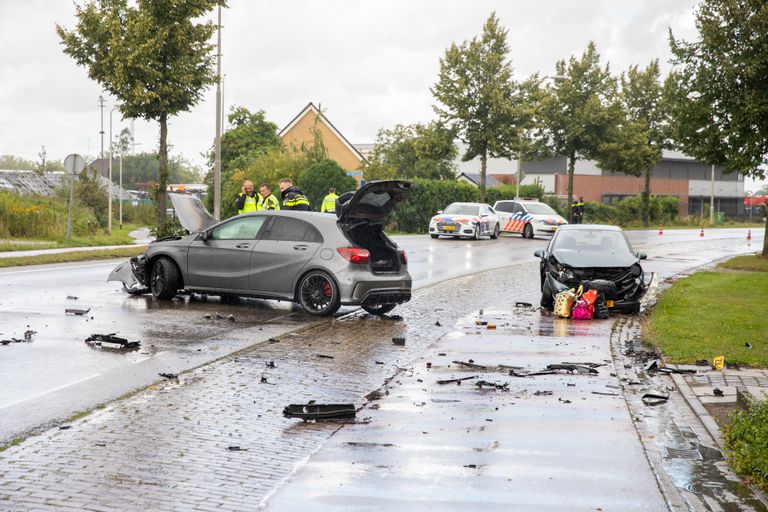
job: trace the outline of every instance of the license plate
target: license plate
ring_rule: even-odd
[[[445,231],[455,231],[455,226],[444,226],[443,229]]]
[[[608,308],[613,308],[614,306],[614,301],[612,300],[606,300],[606,304]]]

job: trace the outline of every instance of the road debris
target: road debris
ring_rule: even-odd
[[[178,374],[170,373],[158,373],[158,375],[165,378],[169,380],[178,380]]]
[[[509,384],[506,382],[502,383],[498,383],[481,380],[475,383],[478,388],[491,387],[500,390],[505,391],[509,391]]]
[[[24,333],[24,340],[27,341],[32,341],[32,337],[36,334],[37,334],[37,331],[36,331],[29,329]]]
[[[269,361],[267,362],[266,363],[266,367],[271,369],[275,369],[276,367],[274,361]]]
[[[549,396],[553,395],[553,392],[548,390],[538,390],[533,394],[536,396]]]
[[[570,373],[576,372],[582,374],[598,375],[599,373],[596,369],[590,366],[583,365],[579,364],[565,363],[561,363],[559,364],[551,364],[547,366],[547,370],[564,370]]]
[[[65,314],[71,314],[80,316],[87,315],[89,312],[91,308],[86,309],[76,308],[66,308],[65,310]]]
[[[487,329],[491,330],[495,330],[497,326],[496,325],[495,323],[488,323],[487,325]]]
[[[516,370],[514,369],[509,371],[509,376],[522,377],[531,377],[543,375],[553,375],[557,373],[555,370],[540,370],[536,371]]]
[[[669,393],[661,390],[652,390],[647,392],[642,396],[642,400],[645,405],[652,406],[661,404],[666,402],[669,398]]]
[[[67,295],[66,299],[73,300],[78,300],[79,298],[79,297],[71,295]]]
[[[724,396],[724,392],[719,388],[715,387],[713,390],[713,395],[718,397],[722,397]]]
[[[518,300],[515,304],[515,307],[520,308],[531,308],[533,307],[531,303],[519,301]]]
[[[335,359],[335,357],[333,356],[322,354],[316,354],[316,357],[326,359]]]
[[[591,393],[596,395],[613,396],[619,396],[618,393],[611,392],[593,391]]]
[[[404,337],[393,337],[392,340],[393,343],[398,346],[404,346],[406,341]]]
[[[477,374],[476,376],[471,376],[459,378],[449,379],[437,380],[437,384],[441,385],[454,383],[461,386],[461,382],[464,381],[478,378]]]
[[[442,324],[438,321],[440,320],[436,321],[434,325],[440,327],[438,326],[442,326]]]
[[[486,368],[485,366],[474,364],[474,361],[470,359],[468,362],[457,360],[452,361],[453,364],[456,364],[462,366],[480,370],[485,370]]]
[[[126,338],[119,337],[114,333],[109,334],[92,334],[84,340],[88,345],[101,347],[107,349],[112,349],[128,351],[129,350],[136,350],[140,348],[140,341],[129,342]]]
[[[227,449],[227,451],[233,452],[248,451],[248,449],[247,448],[243,448],[239,446],[228,446]]]
[[[298,418],[307,421],[313,420],[318,421],[324,420],[351,419],[355,418],[356,412],[354,404],[318,404],[310,403],[305,405],[299,404],[291,404],[285,407],[283,411],[283,416],[287,418]]]

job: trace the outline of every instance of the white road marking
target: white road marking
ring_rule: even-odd
[[[102,375],[102,373],[98,373],[79,380],[54,388],[44,391],[35,395],[31,396],[12,402],[0,406],[0,410],[25,401],[40,397],[53,392],[93,379]]]
[[[56,270],[60,270],[78,268],[76,269],[85,268],[94,268],[110,266],[114,265],[113,260],[108,263],[104,264],[82,265],[75,265],[56,267],[50,267],[34,269],[15,271],[0,271],[0,275],[7,275],[28,273],[39,272],[44,272]]]

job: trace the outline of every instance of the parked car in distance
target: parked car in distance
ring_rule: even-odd
[[[180,223],[192,234],[161,238],[150,243],[146,253],[120,265],[109,276],[109,281],[122,281],[128,293],[152,293],[156,299],[169,300],[181,290],[217,295],[227,298],[243,296],[294,301],[310,314],[331,315],[342,305],[359,305],[369,313],[381,315],[391,311],[396,305],[410,300],[412,280],[407,268],[407,255],[383,231],[391,211],[408,196],[411,182],[391,180],[368,183],[355,192],[348,192],[338,198],[335,216],[314,212],[292,211],[262,211],[240,215],[219,222],[207,212],[197,197],[189,195],[169,194]]]
[[[434,240],[442,235],[456,238],[461,237],[470,237],[478,240],[481,236],[488,236],[492,239],[497,239],[500,232],[500,225],[495,211],[490,205],[483,203],[456,202],[451,204],[444,210],[431,218],[429,225],[429,234]]]
[[[643,252],[635,252],[621,228],[608,225],[576,224],[562,226],[552,238],[546,249],[534,251],[534,255],[540,258],[541,297],[541,306],[549,309],[553,308],[555,296],[559,291],[572,288],[577,289],[581,284],[585,284],[585,290],[591,287],[604,293],[608,308],[622,311],[635,312],[639,310],[640,300],[648,288],[640,261],[647,258]]]
[[[498,216],[502,232],[519,233],[525,238],[532,239],[536,236],[552,236],[560,226],[566,225],[567,221],[548,205],[535,199],[498,200],[493,206]]]

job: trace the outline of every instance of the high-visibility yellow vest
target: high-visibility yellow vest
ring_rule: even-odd
[[[321,208],[321,212],[328,213],[335,213],[335,203],[338,196],[334,193],[330,193],[324,197]]]
[[[238,209],[238,214],[240,214],[257,211],[258,205],[256,198],[246,195],[244,204],[242,209]],[[243,196],[242,192],[238,197]]]
[[[276,197],[272,194],[268,195],[270,196],[265,197],[261,196],[258,203],[257,208],[259,211],[264,210],[280,210],[280,206],[278,201]]]

